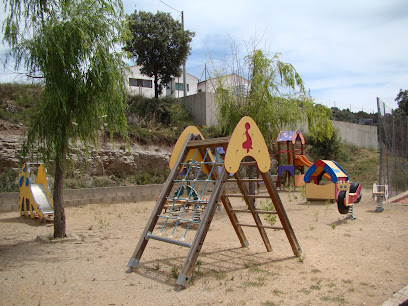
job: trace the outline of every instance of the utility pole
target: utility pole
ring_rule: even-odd
[[[188,96],[187,95],[186,84],[186,60],[184,60],[183,65],[183,89],[184,97]],[[160,2],[177,12],[180,13],[181,13],[181,18],[183,33],[184,31],[184,13],[182,10],[181,12],[172,7],[161,0],[160,1]]]
[[[184,93],[183,97],[185,97],[187,96],[187,92],[186,85],[187,87],[186,80],[186,60],[184,60],[183,65],[183,85]],[[184,14],[182,10],[181,12],[181,18],[183,31],[184,33]]]

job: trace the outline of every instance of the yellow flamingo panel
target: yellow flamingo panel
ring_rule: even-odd
[[[224,164],[225,168],[228,173],[236,173],[240,166],[241,161],[244,157],[249,156],[253,157],[257,163],[259,171],[264,173],[270,170],[271,161],[266,143],[262,134],[255,122],[251,117],[246,116],[241,119],[235,128],[228,145],[225,157]]]

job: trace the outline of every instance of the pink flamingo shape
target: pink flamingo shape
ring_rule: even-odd
[[[245,130],[246,128],[245,134],[247,138],[247,139],[244,143],[243,141],[242,147],[247,150],[247,153],[249,153],[249,150],[252,149],[252,140],[248,132],[248,131],[250,128],[250,124],[247,122],[245,125]]]

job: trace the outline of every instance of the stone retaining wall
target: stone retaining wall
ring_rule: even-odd
[[[130,202],[153,200],[155,200],[160,193],[160,192],[164,184],[156,184],[152,185],[142,185],[126,186],[114,187],[96,188],[74,189],[68,189],[64,191],[65,206],[73,206],[97,203],[107,203]],[[9,193],[0,193],[0,211],[19,211],[19,192],[11,192]]]
[[[153,184],[151,185],[138,185],[113,187],[95,188],[73,189],[66,189],[64,193],[65,206],[74,206],[98,203],[113,203],[128,202],[149,201],[156,200],[160,193],[164,185],[165,184]],[[0,193],[0,212],[13,211],[19,211],[19,192],[10,192],[8,193]],[[238,188],[236,184],[227,183],[232,186],[227,186],[228,191],[238,192]],[[204,197],[208,198],[213,187],[212,185],[208,187]],[[199,190],[203,190],[203,186],[198,185],[196,189]]]

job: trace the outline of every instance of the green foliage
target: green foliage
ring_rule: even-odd
[[[36,112],[36,107],[42,93],[42,86],[35,84],[30,84],[5,83],[0,85],[0,119],[6,120],[12,123],[17,124],[21,123],[22,124],[27,125]]]
[[[326,107],[316,104],[304,94],[304,87],[302,79],[293,66],[280,60],[280,54],[275,54],[271,59],[260,50],[255,50],[245,57],[245,68],[249,71],[250,81],[250,91],[237,93],[234,89],[240,84],[225,84],[225,78],[216,73],[218,77],[218,81],[216,93],[217,115],[223,133],[230,134],[243,116],[249,116],[253,118],[270,146],[274,143],[281,129],[296,129],[301,122],[308,122],[310,132],[315,138],[320,139],[326,137],[330,138],[332,134],[332,126],[330,120],[331,111]],[[295,93],[296,89],[300,91]]]
[[[136,11],[128,17],[128,23],[132,38],[127,41],[124,50],[128,51],[136,59],[136,63],[141,66],[141,73],[154,78],[155,97],[158,98],[163,89],[173,76],[180,76],[181,72],[180,67],[186,59],[190,51],[190,43],[196,33],[184,30],[181,23],[173,19],[169,13],[159,12],[155,13],[140,11]]]
[[[28,4],[32,2],[8,1],[10,13],[6,20],[4,34],[5,40],[11,47],[9,56],[16,58],[16,68],[23,64],[30,76],[35,76],[41,79],[44,86],[39,105],[39,110],[28,131],[27,148],[38,141],[42,150],[48,159],[64,154],[68,145],[68,138],[77,137],[85,143],[89,141],[96,142],[98,129],[105,123],[110,132],[117,130],[125,133],[126,121],[124,111],[126,98],[124,80],[121,69],[124,65],[120,54],[112,51],[123,36],[123,13],[120,1],[97,1],[85,0],[59,1],[55,0],[44,3],[40,1]],[[22,18],[27,19],[24,30],[19,28]]]
[[[18,174],[19,176],[18,170],[15,170],[11,168],[7,168],[0,172],[0,192],[15,192],[19,190],[18,185]]]
[[[349,108],[341,110],[340,109],[336,107],[332,107],[331,109],[332,115],[333,120],[345,122],[349,122],[359,124],[377,124],[378,120],[378,114],[376,113],[367,113],[363,111],[359,111],[355,113],[350,110]]]
[[[141,143],[147,144],[156,143],[162,143],[172,145],[178,138],[182,131],[189,125],[194,125],[189,114],[184,106],[178,98],[167,97],[157,99],[155,98],[148,98],[141,96],[130,96],[128,99],[128,111],[134,114],[136,118],[128,127],[130,137]]]
[[[180,266],[178,265],[173,265],[171,268],[171,274],[174,279],[177,279],[179,274]]]
[[[209,138],[216,138],[226,136],[228,136],[220,130],[218,126],[202,126],[204,127],[200,127],[200,130],[203,135],[206,139]]]
[[[277,215],[273,214],[265,214],[264,219],[268,224],[272,226],[276,223],[277,217]],[[261,202],[262,204],[263,209],[267,211],[276,211],[274,205],[271,201],[266,200],[265,203]]]
[[[323,159],[332,160],[339,160],[339,157],[342,156],[342,146],[343,146],[341,137],[338,130],[334,129],[331,138],[327,137],[319,138],[321,139],[310,137],[312,136],[306,136],[305,142],[308,144],[307,146],[309,154],[310,154],[313,160]]]
[[[159,172],[158,171],[146,172],[138,174],[136,174],[128,178],[128,181],[133,184],[141,185],[156,184],[161,184],[165,182],[169,174],[169,173],[168,169],[167,171],[163,171]]]
[[[180,100],[172,97],[154,98],[149,98],[138,95],[128,97],[128,110],[145,122],[152,122],[156,124],[161,124],[166,126],[175,125],[187,126],[187,125],[192,123],[190,116]]]
[[[126,118],[124,113],[126,104],[126,90],[123,70],[125,66],[122,60],[122,54],[115,51],[118,44],[124,41],[126,35],[124,24],[125,22],[121,0],[35,0],[31,1],[5,0],[7,17],[3,26],[4,41],[11,47],[6,59],[14,58],[16,70],[23,65],[30,77],[38,78],[44,87],[38,106],[38,110],[27,131],[27,138],[23,146],[23,154],[26,154],[34,147],[40,151],[46,161],[53,160],[56,166],[54,192],[54,237],[65,237],[65,216],[63,208],[63,188],[64,172],[67,166],[67,156],[70,138],[79,139],[85,148],[89,142],[96,144],[98,139],[98,132],[104,125],[113,138],[113,131],[119,131],[122,135],[126,135]]]
[[[408,116],[408,90],[404,90],[404,92],[401,88],[400,91],[395,100],[398,104],[399,108],[398,110],[404,115]]]
[[[76,174],[66,178],[64,181],[64,187],[68,189],[91,188],[102,187],[125,186],[134,185],[163,184],[166,180],[169,174],[169,169],[164,171],[154,171],[144,172],[127,176],[117,172],[111,175],[101,176],[90,176],[85,174],[83,175]],[[16,182],[14,182],[13,185],[17,186]],[[0,175],[0,181],[2,176]],[[18,177],[16,176],[14,180]]]

